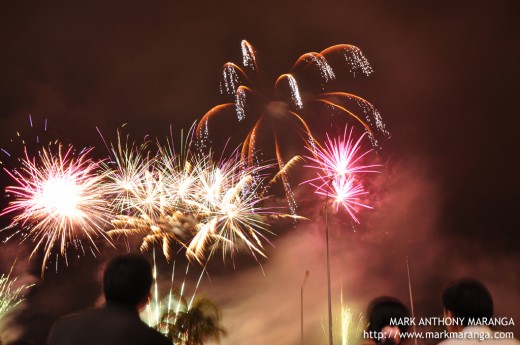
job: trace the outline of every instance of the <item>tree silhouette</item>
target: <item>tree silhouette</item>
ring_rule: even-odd
[[[195,299],[190,306],[184,298],[180,298],[181,307],[178,312],[170,311],[163,314],[159,328],[172,340],[174,344],[183,345],[201,345],[208,340],[215,340],[219,343],[221,336],[225,336],[228,332],[220,325],[221,314],[219,308],[209,299],[204,297]]]

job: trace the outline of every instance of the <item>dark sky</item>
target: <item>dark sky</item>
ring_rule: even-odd
[[[518,172],[518,100],[520,22],[515,1],[290,1],[173,2],[92,1],[79,3],[68,1],[40,2],[2,2],[0,10],[0,146],[5,147],[17,131],[27,127],[29,113],[40,125],[46,117],[52,131],[64,141],[80,146],[101,146],[96,127],[109,136],[124,122],[137,139],[147,134],[165,137],[171,124],[175,131],[185,128],[219,102],[218,85],[222,63],[240,59],[240,41],[245,38],[256,47],[267,81],[286,72],[300,55],[309,51],[319,51],[333,44],[348,43],[361,47],[376,72],[359,82],[356,92],[378,108],[391,134],[383,149],[387,169],[382,180],[388,182],[388,193],[381,199],[403,207],[394,213],[388,204],[366,226],[370,234],[385,233],[384,225],[396,232],[396,238],[419,248],[411,251],[419,256],[429,240],[441,251],[429,250],[431,261],[439,265],[438,270],[429,272],[434,282],[429,287],[425,271],[422,288],[437,289],[445,278],[458,274],[479,276],[481,262],[491,272],[495,268],[508,277],[505,283],[494,290],[506,294],[518,294],[519,281]],[[448,272],[450,254],[457,256],[462,268]],[[481,278],[490,282],[502,277],[484,274]],[[433,309],[427,302],[431,294],[424,292],[423,303]],[[222,294],[216,293],[217,298],[228,301]],[[392,256],[401,246],[389,250]],[[369,296],[358,300],[362,306]],[[396,220],[396,214],[408,218]]]

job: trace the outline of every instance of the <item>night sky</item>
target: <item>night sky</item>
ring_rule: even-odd
[[[0,11],[0,147],[8,147],[17,130],[27,130],[29,114],[40,127],[47,118],[50,133],[75,146],[94,146],[99,157],[106,153],[96,127],[110,140],[124,123],[135,138],[167,136],[170,130],[178,134],[223,100],[219,93],[221,66],[228,61],[240,61],[240,40],[247,39],[257,49],[264,79],[272,81],[289,70],[296,59],[305,52],[320,51],[339,42],[360,47],[376,72],[366,78],[356,78],[350,90],[376,105],[392,137],[385,141],[380,156],[386,167],[376,180],[380,194],[376,207],[353,232],[349,223],[334,215],[331,228],[335,301],[339,303],[339,290],[353,307],[362,312],[370,300],[380,294],[395,295],[408,303],[405,257],[409,255],[414,279],[417,314],[431,316],[442,313],[438,293],[445,281],[462,276],[474,276],[488,285],[495,298],[497,314],[516,318],[515,336],[519,337],[520,276],[518,210],[518,95],[520,22],[515,1],[319,1],[206,2],[170,2],[91,1],[87,2],[2,2]],[[306,330],[308,344],[326,344],[320,322],[326,322],[325,267],[322,218],[317,207],[306,210],[313,220],[279,229],[262,270],[245,255],[234,270],[231,264],[212,263],[211,281],[205,278],[201,291],[222,306],[225,326],[230,334],[222,343],[226,344],[299,344],[299,289],[306,269],[310,269]],[[0,247],[2,268],[5,272],[19,254],[16,272],[25,280],[37,283],[19,312],[3,327],[2,338],[13,340],[20,337],[42,345],[52,321],[63,314],[99,303],[100,287],[95,283],[106,257],[78,259],[56,274],[51,272],[43,282],[39,276],[37,259],[27,262],[24,255],[31,245],[11,242]],[[1,178],[3,190],[8,180],[4,173]],[[168,278],[167,268],[161,275]]]

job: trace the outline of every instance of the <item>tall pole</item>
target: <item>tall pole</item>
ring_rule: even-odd
[[[332,319],[331,302],[331,286],[330,265],[329,242],[328,219],[328,194],[325,203],[325,220],[326,240],[326,244],[327,266],[328,289],[328,312],[329,334],[329,345],[333,345]]]
[[[411,281],[411,276],[410,272],[409,259],[407,255],[406,257],[406,262],[407,270],[408,282],[409,294],[411,310],[411,314],[412,318],[415,318],[414,305],[412,290]],[[416,333],[416,327],[414,323],[413,328],[414,333]],[[415,337],[414,341],[415,345],[417,345],[417,337]]]
[[[303,318],[303,290],[310,272],[308,269],[305,274],[303,282],[301,286],[301,345],[304,345],[304,337]]]

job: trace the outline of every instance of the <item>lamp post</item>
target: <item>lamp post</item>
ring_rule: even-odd
[[[331,302],[331,286],[330,265],[329,242],[328,219],[328,202],[329,196],[327,192],[325,203],[325,221],[326,243],[327,269],[328,293],[328,307],[329,339],[329,345],[333,345],[332,319]]]
[[[406,262],[407,270],[408,282],[409,294],[411,310],[411,315],[413,319],[415,317],[414,308],[414,304],[412,290],[411,281],[410,268],[408,256],[406,256]],[[417,345],[417,337],[415,337],[414,340],[414,344]],[[416,332],[416,327],[414,323],[413,327],[413,331]]]
[[[308,278],[310,271],[308,270],[306,270],[303,282],[301,286],[301,345],[304,345],[304,339],[303,320],[303,293],[304,287]]]

